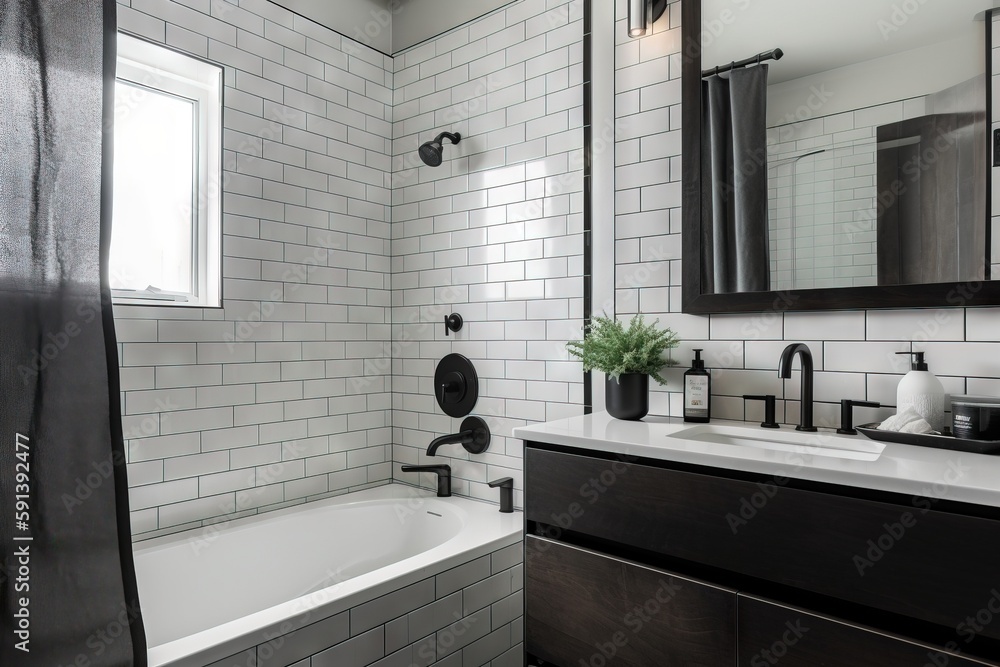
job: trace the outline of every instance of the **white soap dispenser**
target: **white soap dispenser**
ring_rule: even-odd
[[[933,430],[942,432],[944,424],[945,400],[945,390],[939,379],[930,372],[924,358],[924,352],[898,352],[897,354],[912,356],[911,371],[904,376],[899,383],[897,390],[897,412],[901,413],[908,408],[915,410],[924,420],[928,422]]]

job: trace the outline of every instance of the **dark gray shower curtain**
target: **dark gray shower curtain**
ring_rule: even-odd
[[[725,74],[708,77],[703,82],[702,209],[702,292],[706,294],[763,291],[769,290],[766,128],[767,64],[735,69]]]
[[[0,665],[15,667],[54,667],[61,664],[106,667],[145,666],[146,652],[133,568],[119,403],[118,360],[106,277],[111,199],[111,127],[115,57],[115,1],[107,0],[1,0],[0,9],[0,370]]]

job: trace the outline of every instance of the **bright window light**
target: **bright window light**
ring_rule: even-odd
[[[115,303],[216,307],[220,305],[221,243],[220,205],[221,175],[221,110],[222,68],[142,40],[119,33],[115,102],[114,203],[109,277]]]

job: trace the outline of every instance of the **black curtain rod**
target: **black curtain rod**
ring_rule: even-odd
[[[780,60],[784,54],[781,48],[777,48],[771,51],[761,53],[756,56],[739,61],[736,61],[727,65],[723,65],[702,71],[703,78],[712,76],[738,68],[761,63],[767,60]]]

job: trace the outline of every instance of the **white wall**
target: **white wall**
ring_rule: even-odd
[[[242,0],[238,6],[224,2],[176,2],[172,0],[123,0],[119,5],[119,28],[225,66],[223,229],[224,309],[115,307],[120,349],[124,424],[128,452],[133,534],[143,538],[386,482],[391,478],[389,358],[389,183],[392,94],[392,60],[356,44],[348,54],[341,36],[264,0]]]
[[[498,500],[487,480],[514,475],[521,503],[521,443],[509,437],[516,425],[582,413],[582,367],[566,355],[565,342],[582,334],[582,1],[522,0],[391,59],[264,0],[241,0],[240,4],[162,0],[121,0],[119,28],[225,66],[224,310],[116,307],[134,532],[137,540],[396,480],[433,487],[433,480],[399,472],[398,464],[421,461],[432,437],[458,430],[459,421],[444,417],[434,401],[431,380],[436,361],[452,350],[474,359],[481,377],[481,397],[474,413],[486,418],[495,434],[491,450],[471,462],[462,448],[445,447],[439,460],[454,465],[455,493]],[[437,170],[419,164],[415,149],[444,128],[466,136]],[[462,312],[467,326],[454,337],[443,337],[443,315]]]
[[[623,317],[640,311],[677,330],[685,342],[673,353],[681,367],[667,371],[668,387],[654,391],[650,406],[656,415],[682,415],[682,375],[692,356],[692,348],[705,348],[707,363],[713,370],[713,417],[761,421],[762,405],[743,402],[742,394],[777,394],[779,419],[797,424],[799,377],[782,382],[775,373],[780,352],[789,341],[807,342],[815,358],[816,421],[819,425],[834,426],[839,422],[839,401],[844,398],[878,400],[888,408],[858,410],[858,424],[892,414],[896,385],[908,366],[895,352],[913,349],[927,351],[931,370],[940,376],[949,394],[972,393],[1000,395],[1000,308],[962,308],[963,296],[979,288],[971,283],[953,294],[953,306],[933,309],[795,313],[784,302],[769,311],[747,314],[699,316],[681,314],[680,284],[681,199],[680,188],[680,2],[671,3],[669,17],[658,22],[652,36],[629,41],[625,31],[626,2],[618,0],[617,54],[616,58],[619,132],[617,186],[618,208],[616,217],[617,313]]]
[[[498,492],[485,482],[513,475],[519,505],[521,500],[522,443],[510,437],[515,426],[582,413],[583,379],[581,363],[568,360],[565,342],[581,336],[583,298],[582,89],[582,0],[559,1],[523,0],[396,57],[393,150],[393,416],[395,480],[414,481],[415,474],[399,472],[400,463],[450,463],[457,493],[498,501]],[[423,451],[435,436],[458,432],[461,420],[446,417],[437,405],[431,381],[437,361],[450,352],[463,353],[476,363],[482,391],[474,413],[487,419],[494,437],[487,454],[471,457],[460,446],[445,446],[432,461]],[[419,145],[445,130],[463,134],[460,146],[446,145],[444,165],[434,170],[421,164],[416,152]],[[459,312],[467,321],[464,330],[445,338],[443,318],[452,312]],[[422,485],[435,489],[429,474]]]

